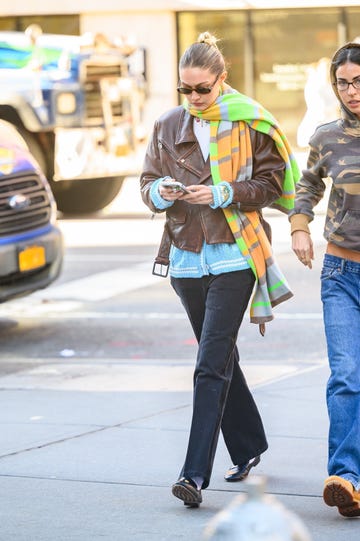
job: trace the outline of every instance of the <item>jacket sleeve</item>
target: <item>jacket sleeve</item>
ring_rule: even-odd
[[[282,186],[285,170],[285,163],[278,152],[275,143],[271,137],[254,130],[250,128],[253,158],[253,164],[252,179],[231,184],[234,190],[233,203],[239,203],[239,206],[242,211],[249,211],[258,210],[268,206],[281,196],[282,190]]]
[[[144,160],[142,172],[140,178],[140,191],[143,202],[148,206],[151,211],[155,213],[163,212],[167,209],[157,209],[152,202],[150,195],[150,191],[152,186],[155,181],[164,176],[161,165],[158,143],[157,131],[159,122],[155,121],[153,132],[148,144]]]

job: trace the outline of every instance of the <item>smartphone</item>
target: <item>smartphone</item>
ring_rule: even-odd
[[[181,191],[181,192],[186,194],[190,193],[185,186],[185,185],[178,181],[167,178],[160,183],[165,187],[173,189],[175,191]]]

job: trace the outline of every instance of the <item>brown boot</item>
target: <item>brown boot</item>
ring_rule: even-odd
[[[338,476],[330,476],[325,481],[323,496],[324,501],[327,505],[338,507],[338,510],[341,515],[347,517],[355,517],[360,516],[360,492],[356,491],[350,482]]]

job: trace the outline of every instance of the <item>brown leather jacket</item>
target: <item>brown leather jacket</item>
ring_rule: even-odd
[[[212,185],[209,159],[205,162],[199,145],[193,131],[193,118],[183,107],[179,106],[165,113],[156,121],[151,139],[149,142],[140,179],[141,193],[144,202],[154,213],[165,212],[154,207],[150,197],[150,189],[153,182],[161,177],[170,176],[186,185],[201,184]],[[208,205],[195,205],[178,200],[171,207],[166,209],[166,218],[165,233],[160,251],[166,259],[170,240],[177,248],[200,253],[204,240],[209,244],[226,243],[233,243],[234,239],[221,208],[213,209]],[[243,212],[257,210],[261,213],[261,209],[268,206],[280,196],[285,164],[276,149],[274,142],[270,137],[250,128],[250,133],[253,152],[253,176],[251,180],[231,184],[234,191],[233,204],[238,204]],[[266,228],[270,237],[270,227],[264,222]]]

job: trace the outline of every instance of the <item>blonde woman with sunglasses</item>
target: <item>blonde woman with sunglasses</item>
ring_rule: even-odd
[[[156,121],[146,154],[140,181],[143,201],[155,213],[166,212],[165,230],[153,272],[165,275],[169,269],[171,284],[185,309],[198,343],[198,351],[194,374],[193,412],[185,460],[178,479],[172,486],[172,494],[189,507],[198,507],[202,501],[202,490],[209,486],[218,439],[221,431],[233,465],[224,476],[227,482],[242,481],[259,462],[268,445],[260,413],[239,364],[240,355],[236,342],[244,314],[252,297],[250,309],[251,321],[259,325],[262,333],[266,322],[273,318],[271,307],[289,298],[292,294],[273,257],[268,237],[270,227],[263,221],[262,208],[272,205],[286,212],[291,208],[298,171],[285,138],[272,115],[259,104],[230,87],[226,82],[227,72],[224,58],[213,35],[206,32],[184,52],[179,63],[178,93],[184,97],[183,104],[165,113]],[[269,275],[274,279],[273,285],[267,282]]]

